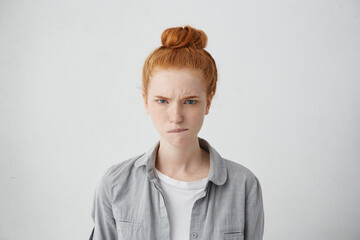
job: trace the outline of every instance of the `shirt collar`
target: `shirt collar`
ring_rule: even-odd
[[[227,170],[225,161],[215,149],[204,139],[198,137],[200,147],[209,152],[210,156],[210,169],[208,177],[208,180],[212,182],[217,185],[223,185],[227,178]],[[155,178],[155,161],[158,149],[160,145],[160,141],[155,144],[134,163],[135,167],[137,168],[141,166],[146,166],[148,175],[151,180]]]

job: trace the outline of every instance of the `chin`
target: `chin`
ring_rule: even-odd
[[[168,143],[174,146],[181,147],[183,147],[191,143],[193,143],[192,142],[194,138],[197,139],[197,136],[193,136],[189,134],[182,134],[184,135],[170,136],[172,135],[164,137],[163,135],[162,139],[164,140]],[[170,133],[165,133],[168,134]]]

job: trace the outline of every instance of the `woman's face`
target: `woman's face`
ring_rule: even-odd
[[[208,114],[211,102],[210,98],[207,103],[206,89],[202,79],[202,75],[201,70],[184,68],[182,69],[157,69],[153,71],[149,81],[147,96],[143,92],[144,103],[146,111],[151,117],[153,123],[161,138],[170,144],[176,146],[183,146],[187,144],[192,144],[197,140],[197,136],[203,124],[204,116]]]

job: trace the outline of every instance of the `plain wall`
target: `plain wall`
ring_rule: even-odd
[[[218,91],[199,136],[208,140],[222,156],[246,166],[254,172],[262,184],[265,209],[265,239],[318,240],[360,240],[360,126],[360,2],[355,0],[338,1],[334,0],[212,1],[146,1],[0,0],[0,240],[41,240],[88,239],[92,228],[91,210],[94,190],[105,170],[112,165],[148,150],[159,139],[150,118],[144,111],[140,89],[142,65],[147,55],[159,46],[162,31],[169,27],[190,25],[205,31],[209,39],[207,49],[216,60],[219,72]]]

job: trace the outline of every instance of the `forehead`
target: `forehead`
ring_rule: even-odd
[[[203,81],[203,78],[201,70],[197,69],[184,68],[178,69],[162,69],[158,68],[154,69],[150,77],[149,87],[149,91],[171,91],[176,90],[181,91],[185,93],[193,92],[193,93],[197,92],[198,93],[205,91],[205,85]]]

